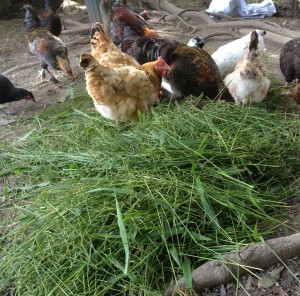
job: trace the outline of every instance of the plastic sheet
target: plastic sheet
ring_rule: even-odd
[[[245,0],[212,0],[212,1],[208,9],[206,10],[207,12],[223,14],[233,17],[255,18],[259,18],[272,16],[276,12],[276,8],[272,0],[264,0],[263,2],[259,3],[246,4]]]

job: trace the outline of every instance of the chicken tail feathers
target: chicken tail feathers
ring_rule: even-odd
[[[40,20],[37,14],[32,6],[28,5],[24,5],[23,7],[25,10],[24,27],[25,27],[27,32],[31,32],[36,29],[41,27]]]
[[[102,24],[98,22],[97,22],[92,26],[91,31],[91,38],[93,41],[104,42],[110,43],[111,41],[107,35]],[[98,33],[98,34],[95,33],[99,32]],[[98,39],[101,38],[101,40]]]
[[[50,10],[54,11],[51,0],[45,0],[45,10],[48,10],[46,11]]]

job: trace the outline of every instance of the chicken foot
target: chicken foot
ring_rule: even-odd
[[[48,72],[50,76],[51,76],[50,81],[55,83],[59,82],[59,81],[56,76],[54,72],[52,74],[51,72],[48,68],[48,65],[42,65],[43,70],[38,71],[39,73],[38,78],[37,76],[37,81],[40,77],[41,78],[41,82],[40,83],[44,82],[46,77],[46,71]]]

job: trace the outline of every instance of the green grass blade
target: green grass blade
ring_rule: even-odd
[[[196,180],[196,187],[200,197],[204,212],[208,216],[209,220],[209,221],[217,232],[219,232],[221,228],[220,226],[216,215],[210,201],[207,196],[202,183],[199,177],[197,177]]]
[[[126,230],[122,215],[117,198],[116,197],[116,202],[117,218],[120,234],[122,241],[125,254],[125,261],[124,274],[126,275],[128,271],[129,265],[130,254],[129,249],[129,244]]]

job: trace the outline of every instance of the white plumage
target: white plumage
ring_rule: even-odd
[[[215,61],[220,70],[223,79],[225,76],[233,71],[237,63],[243,59],[244,53],[246,49],[248,49],[250,42],[250,37],[251,31],[249,34],[239,39],[233,41],[218,48],[211,56]],[[255,30],[258,34],[258,50],[260,54],[265,50],[264,35],[267,33],[263,30]]]
[[[270,81],[267,77],[267,70],[266,66],[261,59],[259,52],[257,48],[258,38],[258,34],[254,30],[249,37],[249,48],[245,51],[243,60],[239,62],[236,66],[234,71],[226,76],[224,81],[228,88],[236,103],[243,106],[250,103],[260,103],[264,99],[267,94],[270,85]]]

